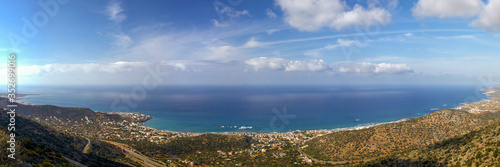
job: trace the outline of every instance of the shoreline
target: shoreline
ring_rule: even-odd
[[[394,123],[402,122],[413,119],[417,118],[419,117],[414,117],[416,118],[404,118],[399,120],[386,122],[372,123],[368,123],[369,125],[362,124],[362,125],[357,126],[340,128],[330,129],[307,130],[302,130],[298,129],[296,130],[284,132],[181,132],[166,130],[158,130],[158,129],[143,125],[141,125],[141,127],[154,130],[167,132],[172,133],[196,134],[208,134],[206,133],[213,134],[267,134],[271,135],[276,134],[284,134],[293,133],[298,131],[303,132],[314,132],[327,132],[331,133],[333,132],[344,131],[359,130],[369,128],[380,125]],[[426,115],[421,115],[424,116]]]
[[[159,131],[171,133],[186,134],[196,135],[200,135],[209,133],[210,134],[230,134],[234,135],[243,134],[264,134],[273,135],[286,134],[293,133],[298,131],[308,133],[308,132],[319,133],[319,132],[330,133],[341,131],[345,131],[358,130],[364,129],[376,126],[385,124],[401,122],[412,119],[427,115],[427,114],[412,118],[403,118],[395,121],[381,122],[370,123],[360,124],[356,126],[345,127],[341,128],[327,129],[300,130],[300,129],[284,132],[183,132],[167,130],[161,130],[151,127],[144,125],[144,123],[155,118],[152,116],[146,115],[139,112],[108,112],[96,111],[89,108],[91,110],[96,113],[113,114],[122,115],[135,114],[139,114],[144,116],[151,117],[151,118],[143,122],[140,126],[141,128]],[[27,105],[34,106],[39,104],[32,104],[19,100],[15,102],[23,105]],[[63,107],[51,104],[42,104],[45,105],[51,105],[59,107]],[[82,108],[82,107],[69,107],[72,108]],[[83,107],[84,108],[88,107]]]
[[[243,132],[199,132],[187,132],[167,130],[160,130],[149,126],[143,125],[148,121],[155,118],[152,116],[146,115],[139,112],[122,112],[118,113],[114,112],[106,112],[96,111],[89,108],[91,110],[98,113],[113,114],[123,115],[132,114],[139,114],[150,118],[145,121],[141,122],[140,127],[146,129],[171,133],[182,134],[196,135],[207,134],[207,133],[212,134],[230,134],[234,135],[243,134],[266,134],[271,135],[288,134],[296,132],[305,132],[306,134],[313,133],[330,133],[342,131],[346,131],[359,130],[369,128],[380,125],[394,123],[402,122],[413,119],[421,117],[436,111],[414,117],[406,118],[402,118],[398,120],[385,122],[377,122],[361,124],[354,126],[330,129],[322,129],[302,130],[298,129],[284,132],[259,132],[255,131]],[[435,111],[446,109],[453,109],[462,110],[458,108],[465,106],[469,104],[473,104],[482,102],[491,98],[488,94],[496,91],[488,89],[481,90],[487,97],[478,101],[469,103],[459,103],[459,106],[452,108],[443,108]],[[30,104],[22,101],[32,95],[40,95],[38,94],[25,94],[23,98],[15,102],[20,104],[27,105],[39,105],[37,104]],[[81,108],[83,107],[70,107],[73,108]],[[46,105],[53,105],[51,104],[43,104]],[[235,126],[238,127],[244,127],[242,126]],[[85,108],[89,107],[84,107]]]

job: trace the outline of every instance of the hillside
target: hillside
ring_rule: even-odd
[[[393,155],[370,162],[365,163],[359,166],[439,166],[495,166],[500,167],[500,123],[497,123],[477,131],[473,131],[465,135],[454,137],[437,143],[421,149],[417,149],[398,154]]]
[[[263,149],[253,151],[251,146],[259,143],[248,136],[229,134],[208,134],[210,133],[192,137],[186,137],[178,138],[166,143],[159,144],[146,141],[119,141],[127,144],[143,154],[161,161],[168,162],[181,165],[188,164],[206,166],[288,166],[301,161],[298,159],[299,153],[296,148],[289,144],[283,147],[278,147],[268,146]]]
[[[211,134],[204,134],[193,137],[184,137],[172,140],[170,142],[158,144],[147,141],[119,141],[127,144],[143,154],[150,157],[160,160],[173,160],[172,155],[173,156],[185,159],[189,159],[200,164],[208,164],[219,157],[217,151],[227,152],[234,151],[239,151],[250,147],[251,138],[243,136]]]
[[[33,142],[28,139],[24,139],[21,141],[16,141],[16,160],[11,160],[13,159],[7,157],[10,152],[6,151],[0,151],[0,158],[1,166],[21,166],[26,163],[30,164],[34,166],[54,165],[59,166],[75,166],[65,159],[59,154],[51,152],[51,150],[43,145],[39,145]],[[0,143],[1,141],[0,150],[7,150],[8,146],[6,143],[10,139],[9,134],[5,129],[0,129]],[[23,157],[18,157],[20,155]]]
[[[384,124],[365,129],[349,131],[343,131],[315,138],[305,143],[308,147],[304,148],[303,151],[314,158],[321,160],[345,162],[354,161],[363,161],[370,160],[406,150],[427,146],[454,136],[459,136],[497,122],[500,120],[500,113],[496,113],[480,115],[471,114],[467,112],[449,109],[434,112],[425,116],[400,122]]]
[[[18,114],[15,116],[16,130],[16,137],[17,145],[21,147],[17,150],[18,160],[17,162],[7,161],[14,164],[28,163],[33,165],[38,164],[42,165],[47,164],[69,166],[68,161],[63,158],[63,156],[88,166],[127,166],[112,160],[122,161],[125,156],[121,151],[121,150],[111,145],[101,142],[92,142],[91,151],[88,155],[81,152],[87,142],[85,138],[73,136],[68,134],[57,131],[51,128],[28,119]],[[0,109],[0,124],[7,125],[9,118],[6,113],[6,110]],[[6,126],[2,126],[0,129],[0,140],[4,143],[8,143],[3,140],[8,140]],[[2,150],[6,150],[6,144],[1,145]],[[1,162],[7,162],[4,158]]]

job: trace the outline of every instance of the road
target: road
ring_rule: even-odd
[[[78,162],[63,156],[62,157],[67,160],[74,165],[78,166],[79,167],[87,167],[87,166],[82,164]]]
[[[91,142],[88,138],[85,137],[86,140],[88,141],[86,145],[82,151],[84,154],[87,154],[90,146]]]
[[[131,155],[143,161],[144,163],[144,165],[154,167],[166,167],[166,166],[159,163],[155,162],[151,160],[147,157],[136,153],[132,150],[128,148],[129,146],[125,144],[115,142],[104,140],[102,141],[104,141],[119,147],[120,148],[124,150]]]

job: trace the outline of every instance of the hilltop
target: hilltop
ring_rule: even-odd
[[[421,117],[400,122],[384,124],[360,130],[342,131],[315,138],[304,143],[308,147],[304,147],[303,151],[314,158],[319,160],[344,162],[373,160],[373,159],[389,155],[395,153],[430,145],[440,141],[465,134],[500,121],[500,113],[496,113],[477,115],[462,111],[450,109],[446,109],[431,113]]]
[[[7,162],[11,165],[19,165],[27,163],[34,166],[39,165],[72,166],[66,158],[67,158],[88,166],[129,166],[116,161],[126,162],[125,156],[121,151],[121,150],[109,144],[96,141],[92,142],[92,148],[91,153],[87,154],[82,153],[82,150],[87,142],[86,138],[71,135],[54,129],[38,123],[24,117],[20,115],[16,115],[16,144],[18,148],[16,161],[12,161],[11,159],[6,159],[7,155],[2,155],[2,162]],[[6,127],[2,126],[0,129],[0,142],[5,143],[9,138]],[[7,111],[3,109],[0,109],[0,124],[4,125],[8,124],[9,118],[6,113]],[[5,150],[6,144],[0,145],[0,149]],[[7,152],[2,151],[2,154]]]
[[[500,122],[475,131],[463,135],[451,138],[419,149],[411,150],[398,154],[394,154],[390,156],[378,159],[374,161],[365,163],[359,166],[473,166],[493,166],[500,167]]]

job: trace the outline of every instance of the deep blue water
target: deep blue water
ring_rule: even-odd
[[[281,132],[296,130],[331,129],[360,126],[375,123],[395,121],[405,118],[413,118],[430,113],[432,108],[453,108],[464,102],[476,101],[486,98],[475,86],[414,86],[366,85],[334,85],[330,86],[164,86],[146,91],[147,97],[140,93],[131,94],[135,86],[75,86],[49,87],[27,86],[18,88],[19,93],[39,94],[20,100],[32,104],[48,104],[61,106],[86,107],[103,112],[121,111],[138,112],[156,117],[145,124],[156,129],[187,132]],[[128,104],[123,100],[122,96],[130,96]],[[253,129],[238,129],[242,126],[251,126]]]

